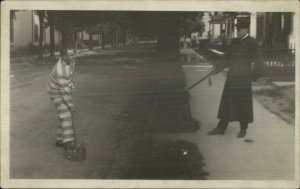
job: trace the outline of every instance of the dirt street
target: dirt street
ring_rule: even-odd
[[[139,144],[144,140],[151,141],[151,132],[161,131],[165,132],[170,130],[183,132],[192,130],[186,127],[189,109],[187,97],[179,89],[184,86],[183,74],[180,66],[172,65],[166,67],[153,65],[155,52],[152,48],[124,48],[119,50],[101,51],[77,58],[75,85],[73,96],[77,112],[75,119],[75,128],[79,141],[83,141],[87,149],[87,159],[83,162],[72,162],[63,158],[63,149],[54,146],[57,121],[56,111],[48,96],[45,87],[48,75],[54,63],[50,61],[44,65],[37,61],[32,63],[16,65],[11,65],[11,115],[10,138],[10,172],[11,178],[21,178],[36,179],[40,178],[55,179],[69,179],[138,178],[140,169],[132,165],[144,158],[143,151],[145,145],[149,147],[149,143],[145,144]],[[181,147],[193,145],[182,143]],[[144,173],[142,178],[147,178],[148,173]],[[196,151],[197,147],[188,147]],[[201,154],[196,153],[200,159]],[[201,165],[201,160],[196,160]],[[182,177],[187,178],[185,173]],[[182,174],[179,169],[178,174]],[[153,170],[151,174],[156,174]],[[188,169],[187,165],[184,169]],[[155,158],[164,161],[160,158]]]

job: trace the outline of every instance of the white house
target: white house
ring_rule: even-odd
[[[29,49],[32,47],[38,47],[39,43],[39,36],[40,38],[39,32],[40,26],[39,21],[39,17],[36,11],[30,10],[23,11],[19,10],[15,12],[14,18],[11,19],[10,34],[10,43],[11,51],[15,51]],[[50,27],[46,27],[44,31],[44,35],[43,46],[49,46],[50,42]],[[55,42],[55,46],[60,46],[62,41],[60,31],[55,30],[54,34]],[[77,35],[79,42],[83,37],[83,40],[89,40],[89,34],[85,31],[83,31],[83,35],[81,35],[81,32],[78,32]],[[93,33],[92,40],[101,42],[99,35]]]
[[[29,48],[33,46],[38,46],[39,42],[39,18],[36,12],[31,10],[31,11],[26,10],[26,11],[19,10],[21,11],[15,11],[15,15],[13,19],[11,19],[10,34],[10,41],[11,51],[14,51]],[[50,44],[49,40],[50,41],[49,27],[44,30],[44,45]],[[55,30],[55,45],[59,45],[60,43],[61,37],[59,32]]]

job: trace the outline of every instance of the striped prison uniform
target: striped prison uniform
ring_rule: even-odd
[[[49,75],[49,81],[47,86],[47,90],[51,100],[54,104],[57,111],[59,123],[57,129],[57,136],[56,140],[64,143],[75,140],[74,131],[72,109],[74,109],[74,105],[72,101],[71,91],[74,87],[73,77],[74,73],[75,66],[75,62],[68,65],[60,58],[54,67]]]

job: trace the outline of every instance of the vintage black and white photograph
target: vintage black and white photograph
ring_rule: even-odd
[[[156,181],[217,181],[298,181],[298,147],[296,99],[297,92],[296,55],[298,44],[298,12],[294,10],[295,1],[286,1],[286,9],[269,11],[243,9],[239,10],[202,9],[198,1],[199,10],[157,9],[150,10],[146,8],[110,9],[71,8],[66,6],[57,8],[9,8],[7,19],[8,24],[6,37],[9,42],[4,46],[7,50],[8,62],[1,61],[1,76],[6,69],[8,97],[2,94],[5,85],[1,79],[1,97],[9,99],[7,108],[1,108],[1,117],[7,116],[7,122],[2,122],[1,134],[6,133],[8,146],[4,146],[2,141],[1,155],[6,154],[8,165],[0,171],[11,180],[40,180],[47,179],[95,181],[99,180]]]

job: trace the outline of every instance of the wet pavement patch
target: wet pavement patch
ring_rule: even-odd
[[[203,168],[205,164],[203,158],[196,145],[188,142],[182,141],[173,142],[169,141],[156,141],[148,140],[137,146],[136,151],[133,155],[133,159],[135,164],[132,168],[131,177],[135,179],[149,179],[156,180],[154,179],[170,180],[168,179],[176,180],[180,179],[181,180],[189,179],[190,180],[205,180],[208,174]]]
[[[203,180],[209,174],[203,170],[204,162],[203,158],[199,150],[195,144],[183,141],[171,142],[173,141],[154,141],[151,134],[158,133],[189,133],[196,132],[200,127],[200,122],[192,118],[189,105],[189,94],[182,90],[184,87],[184,80],[181,66],[170,65],[171,69],[154,68],[158,71],[142,68],[136,65],[138,71],[127,68],[122,69],[135,75],[134,81],[130,82],[131,86],[131,93],[123,96],[123,100],[128,103],[118,111],[108,117],[114,122],[113,127],[114,131],[112,137],[117,140],[117,147],[113,150],[114,154],[110,158],[107,169],[101,171],[101,178],[108,179],[135,179],[168,180]],[[163,76],[175,75],[176,77],[171,79],[167,79]],[[125,82],[124,84],[130,84]]]

